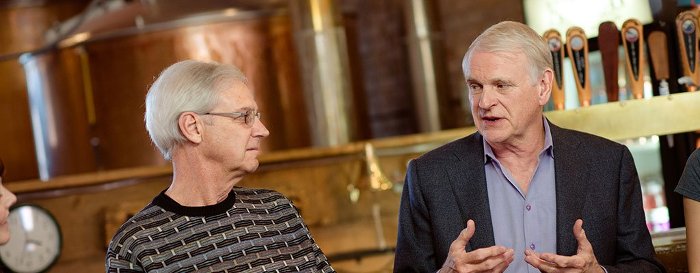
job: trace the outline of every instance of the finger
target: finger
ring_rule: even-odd
[[[491,247],[478,249],[468,252],[466,256],[466,261],[473,264],[482,262],[493,257],[497,257],[505,253],[509,250],[502,246],[493,246]]]
[[[513,249],[509,249],[501,255],[490,258],[481,263],[477,269],[481,271],[496,272],[503,272],[508,265],[513,261],[514,257],[514,253]]]
[[[514,254],[513,249],[508,249],[503,253],[499,255],[491,256],[485,259],[481,260],[473,260],[469,258],[463,260],[457,265],[458,272],[497,272],[496,268],[502,267],[505,268],[513,260]]]
[[[574,224],[573,229],[573,233],[577,240],[578,240],[580,236],[579,236],[583,230],[582,224],[583,226],[583,220],[581,219],[577,219]]]
[[[511,249],[510,248],[511,253],[510,257],[495,267],[493,268],[492,272],[504,272],[511,263],[513,262],[514,258],[514,251]]]
[[[544,261],[562,268],[583,268],[585,265],[585,261],[578,256],[573,256],[571,257],[558,255],[551,253],[543,253],[539,255],[540,259]]]
[[[540,258],[540,254],[538,254],[533,251],[529,249],[525,251],[525,261],[529,264],[543,272],[548,272],[546,273],[554,272],[558,272],[558,268],[556,265],[544,260]]]
[[[461,231],[457,238],[453,241],[450,247],[451,252],[452,251],[465,251],[465,249],[469,241],[472,237],[474,234],[475,229],[475,225],[474,221],[470,219],[470,220],[467,221],[467,227]]]
[[[592,247],[586,236],[585,231],[582,226],[583,225],[583,221],[581,219],[577,219],[573,227],[573,232],[576,239],[581,250],[592,251]]]

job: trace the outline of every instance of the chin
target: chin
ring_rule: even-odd
[[[494,130],[489,131],[482,133],[482,134],[487,142],[492,144],[497,143],[501,143],[503,142],[508,138],[502,133],[497,132]]]
[[[259,167],[259,163],[258,160],[252,160],[248,162],[247,161],[243,169],[245,169],[247,173],[251,173],[255,172],[258,168]]]

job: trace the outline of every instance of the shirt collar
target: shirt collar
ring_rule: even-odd
[[[544,153],[548,155],[554,159],[553,150],[553,144],[550,127],[548,122],[545,117],[542,117],[545,136],[544,142],[544,146],[540,154],[540,155]],[[495,160],[495,155],[491,147],[482,136],[482,143],[484,151],[484,163],[488,163],[490,159],[491,160]]]

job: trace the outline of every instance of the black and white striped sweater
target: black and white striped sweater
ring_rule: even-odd
[[[224,201],[216,205],[201,207],[183,207],[162,192],[147,206],[124,224],[113,238],[107,251],[106,264],[106,272],[309,272],[335,272],[318,246],[313,239],[298,212],[289,199],[276,191],[235,187]]]

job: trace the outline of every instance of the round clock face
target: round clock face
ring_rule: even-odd
[[[14,272],[41,272],[46,270],[58,259],[61,249],[61,233],[58,224],[50,213],[44,209],[33,205],[21,205],[12,209],[8,217],[8,221],[10,232],[10,239],[6,245],[0,246],[0,260],[6,267]]]

